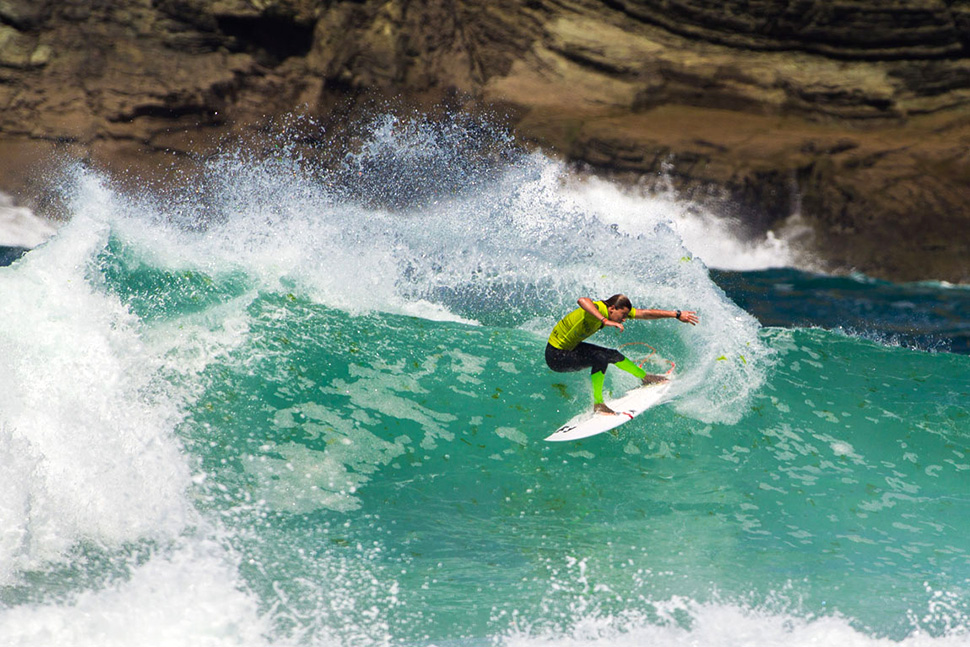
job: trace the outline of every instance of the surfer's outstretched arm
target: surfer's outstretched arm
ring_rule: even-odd
[[[637,308],[635,312],[634,318],[639,319],[651,319],[674,318],[684,323],[695,325],[700,321],[695,311],[677,310],[643,309]]]

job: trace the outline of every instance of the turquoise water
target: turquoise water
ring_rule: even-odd
[[[232,154],[215,161],[202,181],[164,196],[123,193],[92,172],[72,171],[65,201],[71,220],[51,241],[0,271],[0,292],[7,315],[0,323],[0,636],[12,645],[962,645],[970,643],[970,357],[959,351],[966,290],[946,285],[892,286],[852,278],[856,303],[870,302],[868,318],[833,327],[818,307],[791,316],[791,295],[846,288],[842,280],[785,270],[712,273],[662,201],[583,182],[543,155],[519,153],[507,138],[487,150],[469,129],[377,121],[362,152],[335,172],[311,171],[286,149],[269,162]],[[639,321],[596,339],[645,357],[647,343],[677,366],[672,400],[609,434],[574,443],[548,444],[540,439],[591,404],[586,377],[551,373],[541,360],[547,330],[582,295],[605,296],[623,290],[639,306],[698,310],[701,326]],[[606,387],[619,394],[633,379],[613,370]]]

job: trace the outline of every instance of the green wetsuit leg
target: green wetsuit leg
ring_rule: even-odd
[[[605,372],[596,372],[591,374],[591,378],[593,391],[593,397],[594,403],[601,404],[604,402],[603,395],[603,388],[605,377]]]
[[[615,364],[618,368],[627,372],[642,380],[647,374],[644,370],[629,359],[624,358],[623,360]]]
[[[600,371],[591,373],[592,386],[594,403],[604,403],[603,391],[603,387],[605,379],[605,371]],[[642,380],[646,373],[643,369],[627,358],[625,358],[615,364],[618,368],[627,372]]]

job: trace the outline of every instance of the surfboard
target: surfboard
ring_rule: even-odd
[[[544,439],[550,442],[569,441],[585,438],[606,432],[628,422],[648,409],[660,403],[670,389],[671,380],[663,383],[635,388],[619,398],[605,402],[616,414],[585,413],[575,417]]]

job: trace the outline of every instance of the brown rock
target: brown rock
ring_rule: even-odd
[[[970,4],[937,0],[550,0],[472,2],[467,0],[122,0],[0,0],[0,189],[38,195],[25,164],[41,164],[55,144],[113,169],[148,174],[154,169],[171,169],[173,156],[210,150],[226,135],[248,133],[289,112],[314,114],[334,131],[361,100],[376,96],[392,97],[403,105],[426,106],[457,97],[469,109],[498,106],[507,112],[521,140],[619,177],[652,177],[665,171],[680,190],[741,217],[754,234],[781,225],[794,213],[813,226],[815,245],[835,269],[855,269],[897,280],[935,278],[970,282],[970,161],[966,152],[970,141]]]

